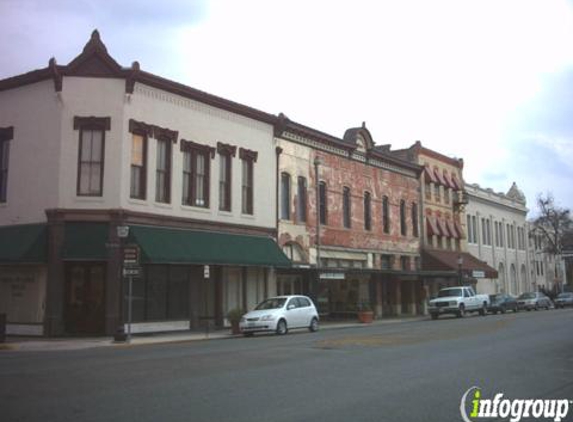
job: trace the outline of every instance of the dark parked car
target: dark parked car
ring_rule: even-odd
[[[510,295],[506,294],[498,294],[494,295],[490,295],[490,304],[488,307],[488,311],[496,314],[500,311],[503,315],[506,311],[511,310],[514,312],[518,312],[518,304],[516,298]]]
[[[556,298],[554,302],[555,304],[555,308],[563,308],[566,306],[573,306],[573,293],[571,292],[564,292],[559,294]]]
[[[537,310],[541,308],[549,309],[552,305],[551,299],[544,294],[540,292],[528,292],[523,294],[519,296],[517,300],[519,309],[525,309],[528,311],[533,310]]]

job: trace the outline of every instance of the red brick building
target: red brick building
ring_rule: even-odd
[[[420,180],[423,167],[398,158],[389,153],[389,147],[376,146],[366,126],[348,129],[341,139],[291,121],[284,116],[280,116],[275,135],[278,147],[278,212],[279,244],[294,263],[294,269],[277,273],[277,290],[279,294],[306,293],[313,296],[322,313],[335,317],[354,316],[360,308],[372,307],[377,316],[422,313],[424,308],[425,295],[420,272],[420,240],[422,236],[420,206],[421,197]]]

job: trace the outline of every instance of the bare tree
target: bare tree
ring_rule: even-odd
[[[542,234],[546,242],[546,246],[545,251],[553,255],[560,255],[563,250],[563,245],[566,233],[571,229],[572,223],[569,209],[563,208],[555,204],[555,200],[550,192],[544,197],[541,193],[537,199],[537,204],[540,214],[534,221],[535,228]]]
[[[555,274],[558,275],[558,264],[561,260],[561,256],[563,252],[568,233],[573,229],[573,223],[570,216],[570,210],[559,206],[555,202],[553,195],[549,192],[544,197],[541,193],[537,199],[537,205],[540,214],[533,222],[536,231],[541,234],[545,244],[544,251],[554,256],[555,268]]]

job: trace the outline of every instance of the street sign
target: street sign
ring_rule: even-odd
[[[118,226],[117,229],[117,236],[120,238],[127,238],[129,234],[129,226]]]
[[[139,263],[139,248],[135,245],[128,245],[124,247],[123,252],[123,264],[128,266],[131,265],[138,265]]]
[[[210,266],[208,265],[204,265],[204,278],[206,279],[210,278]]]
[[[127,267],[123,269],[123,276],[126,277],[131,277],[140,278],[141,276],[141,267]]]

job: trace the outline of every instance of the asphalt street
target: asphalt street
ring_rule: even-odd
[[[480,387],[484,398],[502,392],[506,398],[537,399],[573,399],[573,309],[488,316],[470,316],[462,319],[445,317],[435,321],[428,320],[324,331],[291,333],[282,337],[267,335],[244,338],[153,345],[113,347],[44,352],[0,351],[0,421],[207,421],[260,422],[297,421],[461,421],[460,402],[464,393],[473,386]],[[566,420],[573,421],[572,406]]]

